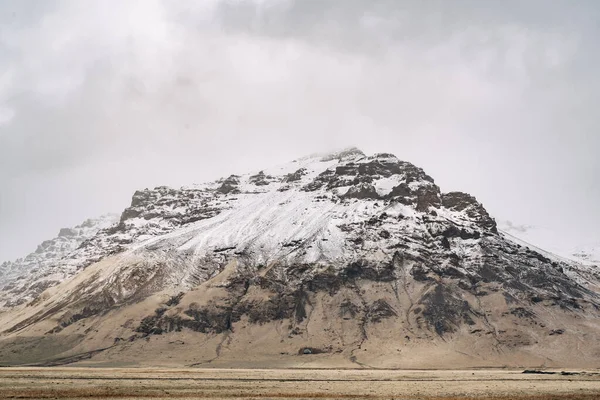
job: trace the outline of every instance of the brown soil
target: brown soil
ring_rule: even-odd
[[[523,374],[515,370],[414,371],[392,370],[297,370],[172,369],[77,368],[0,368],[0,399],[162,399],[166,398],[189,399],[262,399],[407,399],[446,400],[469,399],[524,400],[590,400],[600,398],[600,373],[589,371],[585,372],[577,371],[576,375]]]

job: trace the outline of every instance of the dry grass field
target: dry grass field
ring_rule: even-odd
[[[466,399],[539,400],[579,399],[586,400],[600,399],[600,374],[594,371],[580,372],[574,375],[565,375],[556,370],[554,374],[525,374],[516,370],[411,371],[403,370],[308,370],[302,369],[288,370],[178,369],[74,368],[2,368],[0,372],[0,399],[166,399],[336,399]]]

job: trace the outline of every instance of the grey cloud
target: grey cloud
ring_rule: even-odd
[[[178,186],[287,161],[304,154],[355,144],[367,152],[390,151],[425,168],[445,190],[466,190],[476,195],[497,217],[531,225],[548,221],[578,237],[594,234],[600,213],[594,208],[600,196],[596,103],[598,99],[596,25],[599,8],[594,2],[498,1],[391,1],[342,0],[168,1],[111,1],[3,2],[0,47],[0,259],[20,255],[64,225],[75,224],[85,218],[124,207],[135,188],[165,184]]]

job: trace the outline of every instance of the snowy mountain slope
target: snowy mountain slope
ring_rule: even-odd
[[[61,229],[57,237],[46,241],[39,245],[35,252],[13,262],[5,262],[0,265],[0,309],[4,306],[12,306],[21,304],[32,299],[46,289],[72,276],[79,267],[94,261],[93,255],[88,252],[81,254],[77,250],[87,241],[96,236],[99,232],[112,226],[119,218],[115,215],[105,215],[97,219],[90,219],[75,227]]]
[[[575,244],[568,240],[568,233],[558,231],[548,228],[538,226],[524,225],[516,225],[509,221],[501,221],[500,226],[502,231],[516,238],[539,248],[542,248],[564,259],[573,261],[587,265],[600,265],[600,242],[592,242],[585,244]]]
[[[564,273],[583,286],[591,287],[595,287],[600,280],[600,270],[593,264],[575,257],[570,258],[561,256],[549,251],[544,250],[513,235],[503,230],[500,230],[501,235],[506,239],[518,245],[519,246],[539,254],[555,263],[560,263]]]
[[[138,191],[116,225],[99,231],[66,257],[77,261],[75,268],[64,268],[62,263],[44,266],[45,273],[62,272],[64,277],[31,300],[31,291],[11,292],[7,310],[0,317],[0,363],[23,363],[18,357],[24,338],[39,346],[58,350],[30,360],[36,362],[105,349],[97,358],[138,360],[149,340],[183,364],[218,360],[252,360],[247,343],[254,343],[262,357],[271,360],[281,354],[295,355],[305,346],[349,365],[403,365],[424,366],[418,354],[446,355],[450,365],[459,358],[464,365],[516,363],[516,354],[528,354],[527,363],[546,359],[565,360],[577,353],[564,351],[555,341],[570,344],[584,332],[590,344],[598,335],[598,277],[586,269],[529,246],[498,232],[495,221],[474,197],[460,192],[444,193],[423,170],[386,153],[367,156],[355,148],[337,153],[306,157],[282,166],[180,189],[160,188]],[[174,341],[197,343],[199,351],[189,353],[166,345]],[[34,287],[41,278],[31,273],[25,281]],[[402,356],[394,346],[406,348]]]
[[[595,265],[600,266],[600,242],[596,242],[577,246],[575,248],[571,249],[570,254],[578,260]]]

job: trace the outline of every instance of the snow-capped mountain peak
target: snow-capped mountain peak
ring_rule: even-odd
[[[10,275],[10,282],[0,290],[5,312],[0,314],[0,323],[9,337],[41,332],[52,339],[88,337],[79,347],[82,352],[88,339],[104,349],[118,347],[120,358],[131,349],[131,357],[138,357],[142,343],[156,335],[193,332],[200,341],[225,334],[216,351],[219,358],[224,342],[245,344],[266,339],[263,352],[280,351],[297,337],[319,343],[319,351],[343,355],[348,362],[361,365],[355,352],[372,339],[376,355],[403,339],[428,349],[456,339],[461,352],[474,359],[493,357],[500,364],[503,353],[528,346],[560,320],[569,321],[583,331],[592,329],[578,320],[600,308],[600,278],[594,270],[553,256],[498,231],[496,223],[476,197],[460,192],[442,193],[433,179],[420,168],[386,153],[366,155],[356,148],[339,152],[303,157],[287,164],[178,189],[162,187],[137,191],[115,224],[103,227],[20,276]],[[59,242],[82,235],[66,229],[55,240]],[[101,326],[110,316],[113,329],[103,331]],[[564,334],[564,327],[551,328],[552,335]],[[308,326],[322,326],[318,337]],[[54,247],[43,244],[40,255]],[[93,322],[96,332],[84,326]]]

